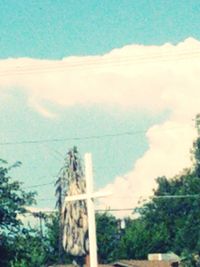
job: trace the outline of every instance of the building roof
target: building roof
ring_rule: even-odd
[[[113,264],[108,264],[102,265],[104,264],[99,264],[98,267],[175,267],[179,266],[177,261],[177,264],[174,263],[176,262],[162,261],[157,261],[139,260],[122,260]],[[74,267],[74,265],[51,265],[53,266],[48,266],[51,267]]]
[[[50,265],[52,266],[48,266],[51,267],[74,267],[74,265]],[[112,265],[110,264],[111,265],[107,264],[103,265],[105,264],[99,264],[98,267],[112,267],[115,265]],[[85,266],[85,265],[84,264],[84,266]]]
[[[123,260],[114,264],[115,267],[173,267],[178,266],[178,263],[166,261],[157,261],[139,260]]]

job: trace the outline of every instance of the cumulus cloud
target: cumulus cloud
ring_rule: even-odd
[[[114,209],[133,208],[139,205],[139,202],[146,200],[153,194],[153,190],[156,186],[155,178],[165,175],[169,178],[172,178],[184,169],[192,166],[190,150],[192,146],[192,142],[196,136],[196,132],[192,124],[175,121],[170,120],[161,125],[156,125],[150,128],[146,134],[149,142],[149,148],[141,158],[137,160],[132,170],[122,177],[118,177],[110,184],[106,186],[105,190],[109,190],[113,192],[113,197],[101,199],[100,208]],[[130,211],[115,212],[115,216],[120,216],[131,215]]]
[[[149,129],[146,135],[149,143],[149,148],[141,158],[135,164],[132,170],[122,177],[118,177],[106,187],[113,189],[113,197],[101,202],[107,206],[118,207],[134,206],[137,201],[136,195],[150,195],[155,184],[155,178],[160,175],[172,176],[191,164],[189,152],[196,134],[191,122],[199,111],[200,103],[200,41],[190,38],[176,45],[167,44],[160,46],[129,45],[112,51],[102,56],[70,57],[55,61],[24,58],[0,60],[0,94],[2,95],[11,88],[19,88],[25,92],[28,100],[27,104],[42,115],[52,119],[55,115],[54,111],[47,109],[45,104],[49,102],[64,108],[76,105],[90,105],[115,106],[126,111],[133,110],[157,113],[166,110],[170,110],[170,116],[163,124],[155,125]]]
[[[197,77],[199,72],[199,56],[198,51],[200,48],[199,42],[191,38],[175,46],[168,44],[161,46],[146,46],[132,45],[119,49],[114,50],[103,56],[73,57],[65,58],[59,61],[24,58],[0,60],[0,67],[1,77],[0,84],[0,88],[20,88],[24,90],[28,96],[28,100],[32,107],[43,115],[49,115],[52,111],[45,112],[45,105],[42,104],[47,101],[52,102],[62,106],[67,107],[78,104],[86,105],[90,104],[117,105],[122,108],[140,109],[145,109],[153,111],[158,111],[164,108],[181,107],[186,104],[186,109],[191,108],[187,100],[186,93],[192,88],[193,95],[198,95],[199,80],[194,78]]]

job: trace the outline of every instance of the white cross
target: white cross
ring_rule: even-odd
[[[96,232],[95,211],[94,204],[94,200],[95,198],[99,198],[107,196],[111,194],[110,192],[93,192],[93,184],[92,163],[92,157],[90,153],[86,153],[85,156],[85,168],[86,188],[86,193],[72,196],[65,197],[65,201],[72,201],[83,200],[85,199],[87,203],[88,222],[89,236],[89,241],[90,261],[90,267],[96,267],[98,266],[97,255],[97,249]]]

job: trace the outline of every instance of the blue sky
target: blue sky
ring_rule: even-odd
[[[160,95],[159,90],[170,82],[165,77],[179,77],[184,74],[175,72],[176,66],[174,62],[170,66],[162,65],[157,71],[155,66],[134,66],[133,70],[136,74],[128,73],[133,69],[122,70],[110,69],[93,77],[92,73],[83,74],[78,70],[69,74],[70,79],[66,81],[66,88],[59,91],[63,84],[59,81],[59,77],[64,80],[59,73],[43,75],[36,71],[36,76],[24,75],[23,80],[19,77],[13,77],[13,71],[9,70],[4,84],[0,84],[1,96],[0,132],[1,142],[13,142],[29,140],[64,138],[110,134],[131,131],[137,134],[113,138],[105,138],[83,141],[69,141],[54,143],[1,146],[1,157],[7,160],[11,163],[17,160],[23,161],[22,167],[15,171],[13,175],[28,186],[52,181],[62,165],[64,156],[68,148],[77,145],[82,155],[89,150],[93,155],[96,188],[101,188],[114,181],[119,176],[125,177],[140,164],[140,160],[144,155],[148,156],[155,142],[153,134],[148,134],[148,130],[161,125],[157,132],[176,127],[186,127],[178,115],[186,116],[178,100],[172,103],[177,97],[188,97],[186,92],[175,93],[168,90]],[[61,64],[60,59],[69,58],[70,64],[70,56],[77,56],[84,61],[87,68],[88,60],[84,56],[101,55],[107,54],[111,61],[115,60],[115,53],[124,56],[132,57],[136,51],[148,56],[163,53],[166,43],[171,43],[169,51],[184,53],[199,48],[200,30],[199,32],[200,12],[199,1],[150,1],[145,0],[135,1],[112,0],[106,1],[52,1],[48,0],[38,1],[0,1],[0,56],[3,76],[10,58],[16,58],[9,67],[19,70],[22,66],[29,71],[32,65],[51,64]],[[54,192],[53,185],[38,188],[39,198],[53,198]],[[54,199],[48,202],[38,202],[40,207],[53,207]],[[80,92],[74,93],[67,87],[71,83],[80,88]],[[138,93],[130,94],[138,85],[144,86],[147,90],[140,94],[141,90],[137,88]],[[96,92],[92,99],[87,91],[92,83]],[[95,85],[102,82],[102,86],[109,84],[108,90],[104,92],[100,87],[95,89]],[[136,100],[129,103],[129,97],[121,101],[123,97],[123,90]],[[50,60],[46,63],[42,61],[27,61],[23,58]],[[59,75],[52,84],[44,81],[54,79],[52,75]],[[181,84],[174,78],[174,83],[170,84],[170,88]],[[114,97],[114,91],[118,84],[119,79],[118,97]],[[166,68],[164,75],[161,71],[160,76],[165,78],[156,78],[157,73]],[[76,99],[69,103],[63,99],[71,97]],[[123,87],[123,82],[131,86],[127,91]],[[77,95],[81,93],[87,99],[82,101]],[[139,176],[145,166],[137,172]],[[76,81],[83,78],[83,84]],[[146,45],[138,48],[133,45]],[[94,57],[97,66],[99,59]],[[113,85],[113,98],[110,89]],[[186,38],[190,38],[188,42],[183,42]],[[115,52],[111,52],[115,48],[120,48]],[[41,80],[36,82],[38,74]],[[161,104],[161,108],[152,109]],[[52,113],[57,116],[45,116]],[[144,79],[151,82],[142,83]],[[132,85],[132,79],[137,83]],[[156,72],[151,73],[153,67]],[[44,92],[40,95],[39,89]],[[57,95],[52,90],[57,90]],[[153,153],[150,158],[155,158]]]
[[[0,29],[1,34],[0,43],[0,54],[1,58],[14,57],[27,57],[57,59],[72,55],[80,55],[103,54],[117,47],[135,43],[149,45],[162,44],[168,42],[177,43],[189,36],[199,39],[199,18],[200,8],[199,1],[191,0],[183,0],[179,1],[143,0],[138,1],[130,0],[84,0],[68,1],[57,0],[53,1],[47,0],[40,1],[28,0],[30,1],[23,0],[19,1],[13,0],[8,1],[2,0],[0,3],[1,16]]]

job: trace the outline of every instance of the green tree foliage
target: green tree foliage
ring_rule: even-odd
[[[200,220],[199,216],[200,204],[200,198],[198,197],[200,186],[200,179],[193,174],[186,172],[185,174],[170,180],[164,177],[157,178],[158,188],[155,192],[155,198],[150,202],[144,205],[139,211],[146,226],[146,229],[149,229],[149,233],[152,234],[150,252],[166,252],[172,250],[180,254],[185,249],[192,251],[199,250],[199,242],[198,238],[200,229]],[[163,199],[162,196],[166,196]]]
[[[146,231],[146,226],[143,220],[139,219],[134,219],[136,220],[129,220],[129,223],[125,224],[127,225],[121,237],[120,244],[119,254],[118,257],[122,259],[144,259],[148,250],[149,242],[149,234],[151,234]]]
[[[9,247],[10,251],[14,251],[15,256],[11,263],[11,267],[44,267],[59,263],[60,258],[59,257],[59,218],[58,213],[46,216],[44,217],[41,212],[38,217],[44,219],[45,226],[42,235],[40,227],[35,228],[31,228],[25,229],[13,238],[12,246]],[[71,261],[70,256],[63,252],[63,263],[70,263]]]
[[[196,127],[198,136],[194,143],[193,142],[193,147],[192,151],[194,162],[194,171],[196,175],[196,176],[200,177],[200,115],[199,113],[196,117]]]
[[[48,240],[48,244],[50,252],[49,257],[49,261],[52,263],[58,263],[59,261],[59,224],[59,214],[57,213],[52,215],[51,215],[49,219],[46,224],[46,236]]]
[[[134,249],[130,254],[135,257],[145,257],[149,253],[173,251],[180,255],[186,257],[187,266],[199,266],[200,238],[200,131],[199,127],[200,118],[198,115],[196,124],[198,133],[197,140],[194,142],[192,151],[194,159],[194,166],[190,169],[185,170],[180,174],[170,179],[163,177],[157,177],[157,188],[154,193],[155,197],[149,202],[145,204],[137,210],[140,215],[140,223],[139,228],[136,232],[135,228],[137,224],[137,221],[133,222],[134,225],[131,232],[132,239],[136,240],[137,245],[139,245],[137,238],[139,232],[140,232],[142,225],[144,229],[143,234],[143,239],[146,245],[146,240],[149,241],[144,252],[141,246]]]
[[[118,258],[120,237],[120,229],[118,226],[118,221],[115,217],[108,213],[105,213],[101,214],[96,214],[97,232],[98,253],[100,263],[107,263],[115,261]]]
[[[56,264],[60,262],[60,251],[59,236],[60,238],[59,232],[60,230],[59,215],[57,211],[55,214],[50,215],[47,221],[46,222],[46,231],[45,235],[48,247],[48,250],[49,252],[47,256],[48,262],[50,264]],[[69,263],[71,262],[71,258],[62,248],[62,263]]]
[[[14,257],[11,261],[11,267],[40,267],[45,266],[45,263],[49,262],[48,261],[48,256],[50,253],[48,244],[48,240],[44,237],[42,237],[40,231],[38,231],[34,229],[27,229],[14,236],[13,239],[12,246],[10,246],[10,250],[13,251]]]
[[[10,262],[16,255],[14,250],[12,250],[12,246],[14,246],[14,239],[16,235],[23,232],[24,228],[19,216],[24,214],[26,211],[26,206],[33,204],[34,200],[35,193],[31,192],[26,192],[21,188],[21,184],[16,181],[12,181],[12,179],[9,175],[9,172],[12,168],[20,166],[21,163],[19,162],[11,166],[7,166],[7,162],[0,160],[1,165],[0,168],[0,236],[0,266],[5,266],[3,267],[9,266]]]
[[[11,167],[7,167],[6,162],[1,160],[2,165],[3,164],[0,168],[0,226],[1,232],[10,231],[10,232],[14,231],[18,231],[19,226],[21,225],[21,221],[17,215],[24,214],[26,211],[25,206],[29,206],[33,204],[34,200],[35,193],[31,192],[28,193],[21,189],[21,184],[17,181],[12,181],[11,177],[9,176],[9,172],[11,169],[20,165],[19,161]]]

